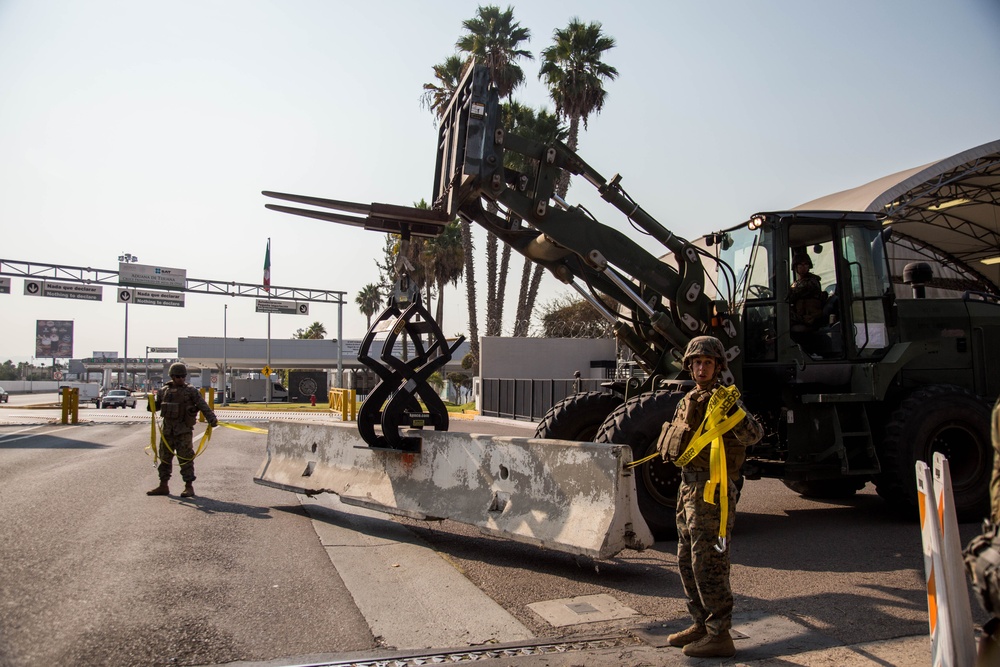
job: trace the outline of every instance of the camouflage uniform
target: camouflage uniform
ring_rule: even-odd
[[[709,443],[682,470],[682,481],[678,491],[676,514],[678,537],[678,565],[687,600],[688,609],[695,624],[706,629],[709,636],[716,636],[728,632],[732,624],[733,597],[730,585],[729,547],[721,554],[714,548],[718,543],[721,514],[718,491],[715,504],[705,503],[703,495],[709,475],[711,445]],[[707,387],[697,386],[681,399],[676,408],[673,420],[664,430],[682,433],[680,447],[681,453],[704,420],[709,400],[719,386],[718,372],[727,367],[721,342],[711,337],[699,337],[692,340],[685,355],[684,362],[686,368],[691,357],[702,354],[717,357],[719,365],[715,380]],[[727,467],[728,516],[725,534],[731,536],[735,521],[736,485],[745,456],[746,447],[759,441],[763,435],[763,429],[748,411],[746,417],[723,436]]]
[[[717,635],[730,629],[733,607],[733,598],[729,582],[730,570],[729,551],[720,554],[716,549],[721,514],[718,495],[714,505],[705,502],[703,496],[709,473],[709,444],[682,470],[682,482],[678,491],[676,514],[678,534],[678,565],[687,600],[688,610],[696,624],[705,626],[709,634]],[[728,475],[727,488],[729,509],[725,534],[731,537],[735,521],[736,481],[745,458],[745,448],[762,438],[762,429],[750,414],[723,436]],[[707,389],[695,388],[679,401],[673,423],[684,423],[693,432],[702,424],[710,397],[719,384],[715,383]]]
[[[993,410],[992,417],[992,442],[994,450],[994,461],[993,472],[990,486],[991,508],[991,519],[994,524],[1000,525],[1000,401],[999,399]]]
[[[178,386],[169,382],[160,391],[155,402],[155,409],[161,412],[163,418],[162,435],[166,442],[159,442],[159,459],[158,472],[161,483],[165,483],[171,476],[173,453],[177,454],[180,466],[180,474],[185,483],[190,484],[195,480],[193,439],[192,435],[198,412],[202,412],[209,424],[217,425],[217,418],[197,389],[189,384]]]

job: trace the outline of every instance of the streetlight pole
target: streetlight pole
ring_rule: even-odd
[[[224,304],[224,333],[223,356],[224,356],[222,372],[222,385],[223,397],[222,406],[228,406],[227,369],[227,320],[228,304]]]
[[[125,301],[124,344],[124,355],[123,366],[124,384],[128,385],[128,312],[129,302]],[[120,263],[133,263],[138,261],[137,257],[128,252],[125,252],[117,258]]]

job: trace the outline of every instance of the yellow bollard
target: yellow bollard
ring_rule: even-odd
[[[79,392],[78,388],[62,387],[61,414],[61,423],[66,424],[70,423],[75,424],[79,424]]]
[[[210,386],[207,390],[207,400],[206,397],[206,388],[199,388],[199,392],[202,398],[206,400],[210,408],[214,411],[215,403],[215,388]],[[198,422],[206,422],[204,415],[199,410],[198,417]]]

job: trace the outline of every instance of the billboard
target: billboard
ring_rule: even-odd
[[[43,320],[36,320],[36,339],[35,358],[73,358],[73,321]]]

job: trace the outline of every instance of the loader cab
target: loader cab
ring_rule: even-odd
[[[817,371],[816,381],[836,385],[850,373],[848,362],[882,356],[890,344],[892,296],[882,225],[876,215],[863,213],[798,212],[758,214],[745,224],[725,232],[725,241],[719,244],[720,292],[727,283],[733,285],[733,310],[742,313],[744,365],[762,365],[831,366],[825,371]]]

